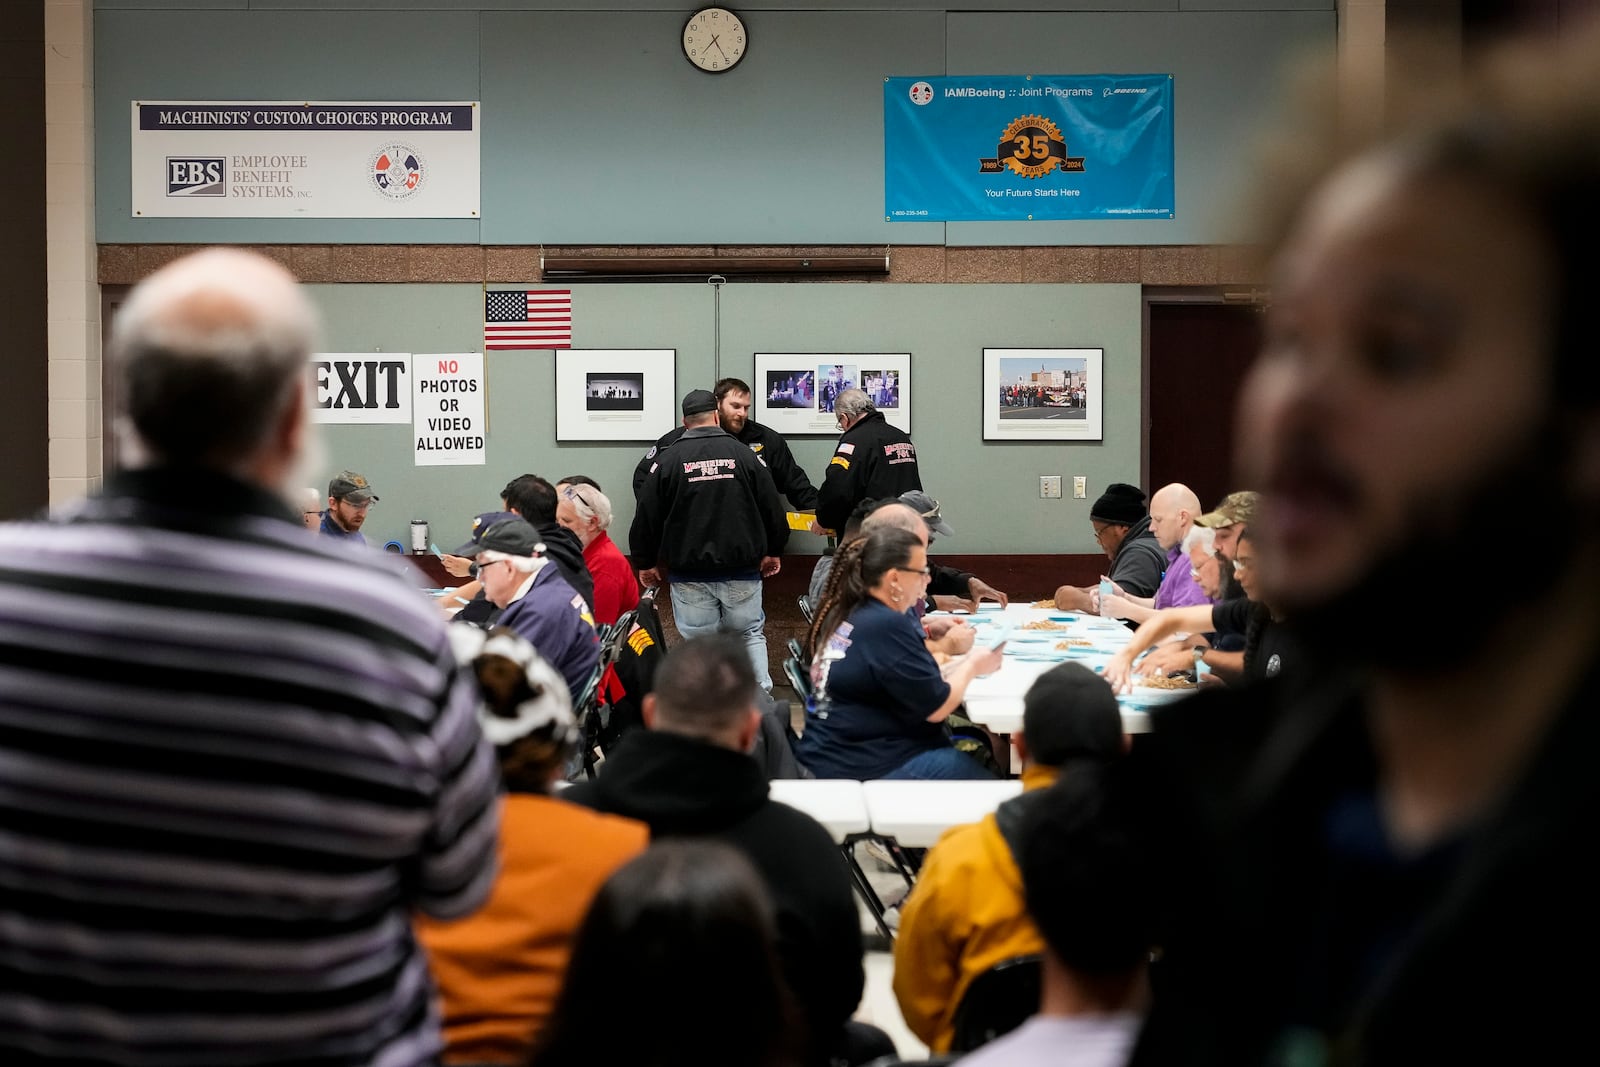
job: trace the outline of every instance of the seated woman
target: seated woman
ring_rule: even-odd
[[[682,838],[660,842],[616,872],[602,887],[579,931],[555,1018],[531,1061],[531,1067],[583,1067],[606,1064],[670,1067],[713,1064],[729,1067],[798,1067],[794,1010],[776,959],[776,926],[766,888],[748,860],[727,844]]]
[[[943,673],[924,643],[925,631],[908,610],[924,598],[929,575],[925,546],[915,534],[896,528],[878,530],[839,550],[807,641],[814,693],[796,755],[819,778],[983,779],[994,776],[974,758],[954,748],[944,721],[961,703],[972,678],[1000,669],[1000,651],[977,646]]]
[[[557,486],[556,521],[573,533],[582,544],[584,562],[594,582],[593,613],[596,625],[612,625],[624,613],[637,607],[639,600],[638,581],[628,561],[606,532],[614,514],[609,498],[596,487],[574,483],[564,483]]]
[[[504,784],[498,877],[489,900],[478,913],[459,921],[442,922],[419,917],[414,922],[441,994],[446,1064],[523,1064],[551,1013],[566,971],[571,938],[604,879],[649,843],[645,825],[554,799],[548,794],[578,744],[566,681],[523,639],[503,628],[487,634],[476,627],[453,626],[448,629],[460,663],[476,675],[482,699],[478,714],[486,737],[495,745]]]

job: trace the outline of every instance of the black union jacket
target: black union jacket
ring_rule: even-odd
[[[775,903],[780,961],[816,1045],[830,1047],[857,1006],[864,987],[860,923],[847,867],[839,850],[826,830],[809,816],[770,798],[764,771],[751,756],[693,738],[644,729],[628,735],[604,765],[598,778],[563,791],[562,799],[648,823],[653,838],[702,837],[720,840],[743,852],[766,881]]]
[[[922,489],[915,448],[908,435],[886,421],[883,413],[874,410],[841,435],[818,493],[816,515],[819,526],[840,532],[852,511],[862,500],[879,500]]]
[[[690,580],[720,580],[754,574],[763,556],[780,556],[789,533],[785,512],[770,473],[755,453],[713,424],[687,430],[678,441],[656,456],[641,488],[629,539],[632,562],[642,570],[664,562],[670,574]]]
[[[766,464],[779,491],[797,511],[816,508],[818,494],[803,469],[795,461],[785,438],[769,427],[747,419],[744,428],[734,437],[750,447]],[[682,437],[685,431],[681,425],[659,438],[637,465],[633,477],[633,489],[636,499],[656,456]]]

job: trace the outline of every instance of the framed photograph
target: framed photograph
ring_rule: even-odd
[[[862,388],[889,422],[910,433],[910,353],[759,353],[755,354],[753,418],[785,435],[837,435],[833,403],[841,391],[852,388]]]
[[[675,349],[610,349],[604,350],[558,349],[555,353],[556,431],[557,441],[652,441],[679,421],[675,377]]]
[[[983,350],[983,438],[987,440],[1050,441],[1065,440],[1102,441],[1103,348],[987,348]]]

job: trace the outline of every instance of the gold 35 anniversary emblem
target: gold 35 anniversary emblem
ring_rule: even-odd
[[[1059,166],[1062,171],[1083,172],[1085,157],[1068,157],[1062,133],[1056,123],[1039,115],[1023,115],[1013,120],[1005,129],[999,141],[995,158],[980,158],[980,173],[997,173],[1007,168],[1022,178],[1039,179]]]

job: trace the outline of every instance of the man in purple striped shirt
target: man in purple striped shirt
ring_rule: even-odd
[[[438,613],[381,555],[306,532],[289,503],[310,455],[305,366],[315,344],[315,314],[290,275],[264,257],[213,249],[176,261],[137,286],[115,320],[110,357],[119,372],[134,467],[112,475],[103,493],[34,522],[0,525],[0,1063],[196,1067],[253,1063],[404,1067],[435,1062],[440,1042],[426,964],[410,930],[414,910],[448,919],[476,909],[494,881],[498,771],[477,724],[471,681],[458,675]]]

